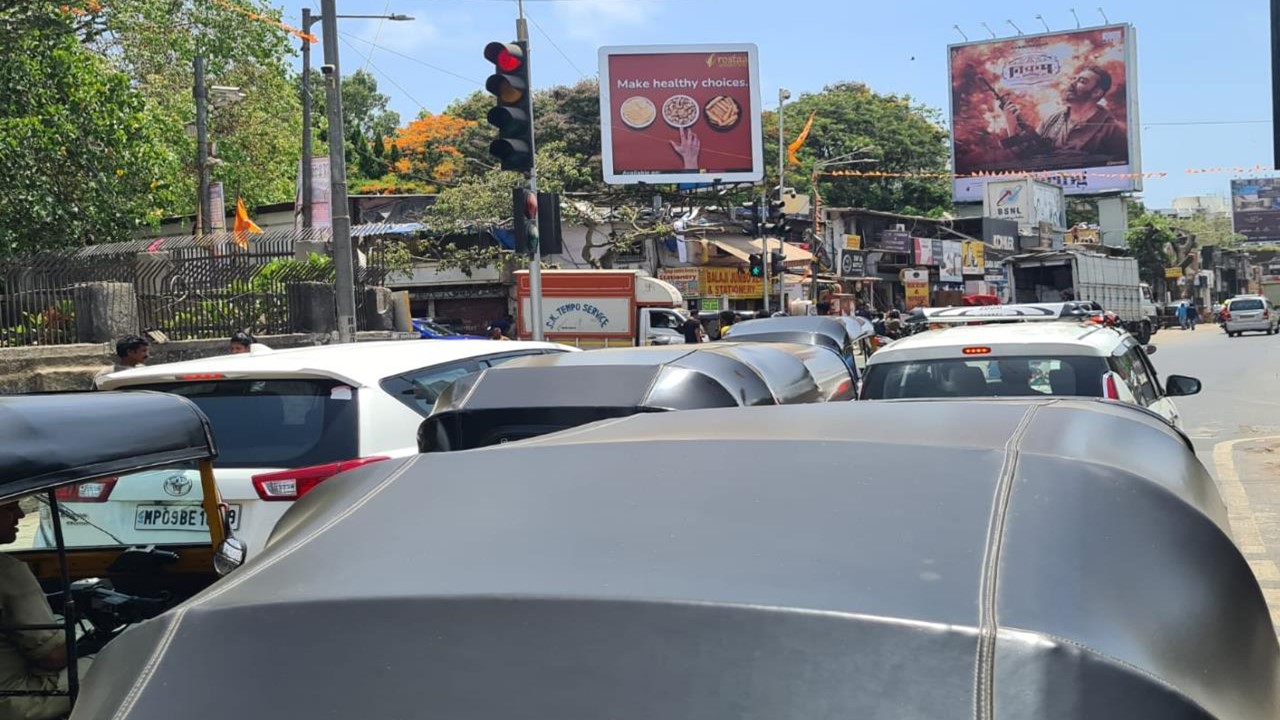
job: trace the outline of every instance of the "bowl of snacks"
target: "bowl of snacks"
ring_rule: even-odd
[[[741,106],[730,96],[720,95],[713,98],[706,103],[703,113],[708,125],[715,131],[726,132],[734,128],[739,122],[742,116]]]
[[[664,121],[671,126],[677,128],[687,128],[696,123],[700,115],[700,106],[691,96],[681,94],[669,97],[663,104],[662,113]]]
[[[622,120],[628,127],[639,130],[647,127],[655,120],[657,112],[654,103],[646,97],[640,96],[633,96],[623,102],[619,111]]]

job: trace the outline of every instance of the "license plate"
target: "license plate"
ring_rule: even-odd
[[[135,530],[203,530],[208,527],[205,512],[202,506],[193,504],[170,504],[168,505],[139,505],[135,512]],[[239,530],[241,505],[231,503],[228,507],[228,517],[232,530]]]

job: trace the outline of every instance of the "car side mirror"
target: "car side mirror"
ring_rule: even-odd
[[[1145,347],[1145,351],[1147,355],[1151,355],[1155,354],[1158,348],[1154,345],[1150,344]]]
[[[247,545],[241,540],[229,534],[217,547],[213,560],[214,570],[220,576],[226,576],[244,563],[247,556]]]
[[[1197,395],[1202,390],[1202,384],[1198,379],[1186,376],[1176,375],[1171,375],[1167,377],[1166,386],[1166,394],[1173,397]]]

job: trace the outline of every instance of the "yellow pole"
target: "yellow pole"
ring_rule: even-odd
[[[216,548],[225,538],[225,531],[220,507],[221,499],[214,476],[211,460],[206,459],[199,462],[203,499],[202,503],[210,531],[212,546]]]

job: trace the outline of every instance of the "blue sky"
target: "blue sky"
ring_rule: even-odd
[[[1096,4],[1085,0],[1045,0],[1027,5],[998,0],[898,0],[894,2],[853,0],[525,0],[531,35],[534,85],[564,84],[596,73],[600,45],[714,42],[755,42],[759,47],[765,108],[776,106],[777,88],[787,87],[794,97],[840,80],[863,81],[877,91],[908,94],[939,109],[947,104],[946,46],[962,40],[955,24],[972,40],[989,37],[983,21],[1000,37],[1014,35],[1010,20],[1028,34],[1045,29],[1037,14],[1054,30],[1074,28],[1073,6],[1084,26],[1104,24]],[[1169,178],[1147,180],[1142,196],[1149,207],[1166,207],[1177,195],[1226,194],[1231,174],[1186,174],[1187,168],[1271,166],[1269,11],[1267,0],[1221,0],[1211,3],[1171,3],[1166,0],[1114,0],[1102,7],[1112,23],[1131,22],[1136,28],[1143,170],[1169,172]],[[437,113],[452,100],[479,88],[491,70],[480,52],[487,41],[514,39],[515,0],[337,0],[340,14],[403,13],[417,18],[412,22],[342,20],[341,66],[345,74],[367,66],[404,119],[424,108]],[[286,20],[296,25],[306,1],[284,0]]]

